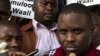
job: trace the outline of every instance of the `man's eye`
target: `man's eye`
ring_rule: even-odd
[[[7,42],[11,41],[12,38],[7,38],[5,39]]]
[[[20,42],[22,41],[22,38],[17,38],[16,40]]]
[[[77,34],[79,34],[83,32],[83,30],[81,29],[74,29],[73,32]]]
[[[42,2],[43,5],[47,5],[47,2]]]
[[[64,35],[67,33],[67,30],[62,30],[64,29],[58,31],[60,32],[60,33]]]

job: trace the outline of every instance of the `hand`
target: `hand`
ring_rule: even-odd
[[[26,56],[26,54],[22,52],[13,51],[9,51],[8,55],[11,56]]]
[[[74,53],[70,53],[69,56],[76,56],[76,54]]]

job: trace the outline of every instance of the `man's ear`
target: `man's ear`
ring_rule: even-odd
[[[32,10],[35,11],[35,5],[33,3],[32,8]]]
[[[92,35],[95,33],[96,27],[94,24],[93,27],[92,26],[91,31]]]

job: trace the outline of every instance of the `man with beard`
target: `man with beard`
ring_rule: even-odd
[[[23,37],[24,35],[23,39],[24,43],[23,47],[23,51],[26,53],[29,53],[35,50],[36,49],[38,49],[38,53],[35,55],[39,55],[41,56],[46,52],[50,50],[55,49],[59,47],[60,47],[58,40],[57,40],[55,32],[56,26],[57,15],[59,11],[58,0],[34,0],[34,4],[33,4],[32,8],[34,12],[34,19],[32,19],[32,24],[31,22],[31,21],[30,21],[22,26],[21,29],[23,33]]]

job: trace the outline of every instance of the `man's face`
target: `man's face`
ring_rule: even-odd
[[[33,9],[35,13],[35,18],[38,22],[42,23],[47,22],[54,22],[54,21],[56,18],[58,11],[58,0],[35,0],[35,2],[33,6]]]
[[[90,28],[88,23],[87,18],[84,14],[80,13],[76,13],[72,12],[67,14],[63,13],[59,15],[61,16],[58,17],[58,31],[57,35],[58,33],[58,38],[60,43],[66,52],[66,55],[70,55],[68,54],[72,52],[73,53],[75,53],[79,55],[82,53],[86,52],[88,49],[90,45],[91,41],[91,35],[90,37],[91,33],[91,28]]]
[[[8,49],[17,50],[17,48],[19,48],[20,43],[21,45],[21,40],[22,40],[20,36],[20,32],[19,34],[16,30],[17,29],[12,26],[0,26],[0,42],[5,41],[8,43],[7,49],[8,47]]]
[[[10,12],[9,8],[8,8],[6,3],[5,3],[1,0],[0,1],[0,20],[8,20],[10,16]]]

